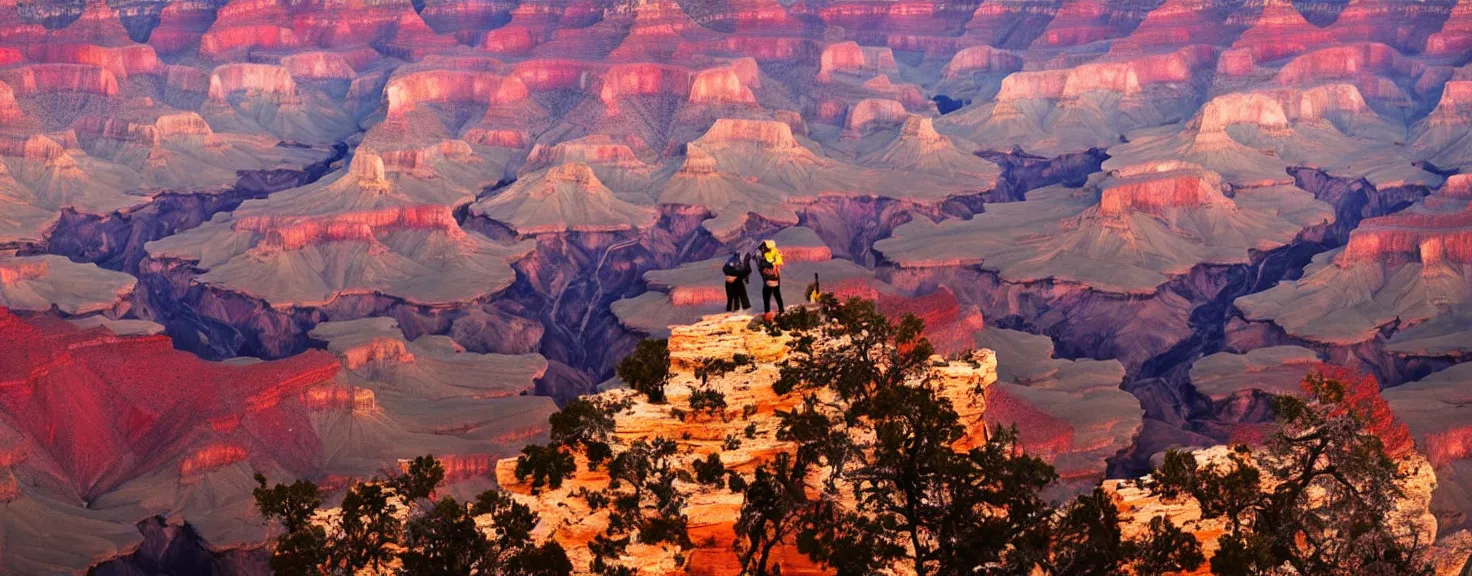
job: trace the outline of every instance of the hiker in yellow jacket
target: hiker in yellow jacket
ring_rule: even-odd
[[[762,242],[759,247],[759,252],[757,256],[758,270],[763,281],[763,287],[762,291],[764,307],[764,312],[771,313],[771,302],[774,297],[777,304],[777,314],[781,314],[785,306],[783,302],[781,291],[781,269],[784,265],[782,254],[777,248],[773,240],[768,239]]]

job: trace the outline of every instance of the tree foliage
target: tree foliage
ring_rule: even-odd
[[[1227,529],[1211,562],[1212,572],[1228,576],[1285,573],[1336,575],[1413,575],[1430,573],[1424,543],[1406,539],[1395,524],[1396,501],[1404,495],[1399,487],[1409,472],[1387,454],[1381,438],[1368,429],[1373,416],[1346,399],[1350,380],[1341,374],[1315,372],[1302,382],[1306,397],[1280,396],[1273,401],[1278,428],[1260,451],[1237,445],[1224,461],[1201,463],[1189,452],[1169,451],[1151,486],[1167,498],[1192,497],[1201,507],[1203,517],[1225,520]]]
[[[430,455],[412,460],[405,473],[387,480],[358,483],[348,487],[336,517],[314,516],[323,499],[316,484],[305,480],[268,486],[265,476],[256,474],[255,502],[263,517],[281,528],[271,560],[272,573],[284,575],[352,575],[370,567],[377,573],[392,567],[404,575],[455,576],[486,575],[517,576],[566,576],[573,570],[564,550],[555,542],[537,544],[530,535],[538,520],[530,508],[494,490],[481,493],[470,506],[447,496],[434,501],[428,500],[444,480],[444,467]],[[477,526],[475,516],[490,515],[489,534]],[[407,519],[395,512],[407,506]]]
[[[870,301],[855,299],[843,302],[826,295],[820,299],[819,319],[804,322],[813,328],[796,333],[774,389],[780,394],[802,394],[802,399],[792,410],[779,413],[778,437],[797,445],[790,456],[779,457],[759,470],[748,487],[738,526],[736,548],[746,574],[772,575],[771,550],[784,542],[793,541],[799,551],[842,575],[864,575],[900,567],[919,576],[946,575],[1110,574],[1157,569],[1135,560],[1134,550],[1151,550],[1156,533],[1141,542],[1122,541],[1115,510],[1102,504],[1103,494],[1087,495],[1059,510],[1039,494],[1058,478],[1050,465],[1021,451],[1015,430],[997,428],[981,446],[957,450],[967,431],[951,401],[927,375],[933,348],[923,336],[923,323],[912,315],[893,322]],[[1193,568],[1195,540],[1174,540],[1185,552],[1159,561],[1160,569]],[[812,475],[825,489],[810,499],[801,486]]]
[[[645,395],[649,402],[655,404],[662,404],[666,402],[664,387],[670,376],[670,358],[667,339],[643,340],[637,346],[634,352],[620,361],[616,368],[616,375],[632,388]]]

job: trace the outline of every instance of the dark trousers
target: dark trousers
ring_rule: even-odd
[[[778,313],[781,313],[785,307],[782,297],[780,283],[774,287],[764,282],[762,291],[764,306],[764,312],[771,312],[771,300],[775,298],[777,305]]]
[[[752,308],[751,306],[747,292],[745,283],[739,281],[735,282],[725,282],[726,298],[726,311],[731,312]]]

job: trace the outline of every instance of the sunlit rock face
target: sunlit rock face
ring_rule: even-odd
[[[333,324],[384,335],[383,317],[397,321],[402,343],[376,337],[345,356],[353,374],[385,357],[467,358],[456,350],[542,354],[547,366],[508,389],[568,397],[591,390],[638,340],[723,309],[720,262],[771,238],[787,251],[786,301],[803,301],[809,285],[923,312],[948,353],[984,344],[1028,359],[995,387],[1000,413],[1045,424],[1027,439],[1078,479],[1137,473],[1160,442],[1219,442],[1258,423],[1264,391],[1241,392],[1236,370],[1284,383],[1312,357],[1373,372],[1387,386],[1429,381],[1468,360],[1468,211],[1472,164],[1472,10],[1466,1],[1013,0],[948,2],[582,1],[0,0],[0,305],[119,335],[167,335],[177,347],[208,357],[293,357],[343,339]],[[363,382],[311,391],[309,406],[405,407],[413,431],[431,430],[436,412],[475,428],[517,408],[478,404],[481,392],[456,394],[483,416],[443,403],[395,400],[373,372]],[[507,413],[512,429],[467,440],[455,465],[475,479],[533,428]],[[253,446],[226,438],[178,452],[190,477],[259,460]],[[1434,507],[1444,519],[1472,508],[1443,488]],[[1091,415],[1072,410],[1082,396],[1109,407]],[[312,475],[315,468],[276,467],[273,475]],[[432,369],[453,389],[455,370]]]

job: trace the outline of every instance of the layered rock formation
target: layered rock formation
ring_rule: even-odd
[[[1417,380],[1467,359],[1463,221],[1472,123],[1468,8],[1450,1],[1287,2],[1019,0],[957,2],[471,2],[218,0],[33,3],[0,0],[0,250],[51,262],[48,273],[17,264],[0,290],[15,308],[47,308],[117,333],[168,333],[178,346],[215,359],[240,354],[281,357],[324,345],[308,333],[325,323],[391,316],[414,341],[445,352],[440,335],[471,351],[540,352],[550,359],[535,391],[565,399],[601,381],[636,340],[721,309],[720,259],[772,236],[790,252],[786,299],[796,303],[815,272],[825,287],[928,312],[937,340],[956,350],[972,346],[982,310],[993,325],[1050,338],[1056,347],[1002,330],[1037,358],[1038,382],[1095,381],[1029,389],[1039,421],[1070,420],[1070,400],[1123,384],[1144,404],[1146,424],[1113,469],[1132,473],[1160,444],[1221,441],[1260,418],[1261,393],[1239,394],[1238,370],[1285,383],[1307,355],[1373,370],[1388,384]],[[1091,443],[1065,466],[1097,473],[1140,419],[1115,413],[1071,430]],[[124,279],[101,268],[137,276],[131,297],[120,296]],[[1039,445],[1063,446],[1058,425]],[[409,410],[455,410],[443,404],[413,404]],[[223,448],[197,462],[237,458]]]
[[[613,441],[620,451],[637,439],[669,438],[679,445],[675,466],[686,469],[693,460],[718,451],[728,469],[746,474],[789,445],[775,438],[775,411],[787,409],[800,400],[799,395],[777,396],[769,385],[777,376],[777,362],[785,355],[788,336],[774,337],[748,327],[749,317],[726,315],[675,328],[670,337],[672,380],[665,386],[670,405],[683,405],[690,393],[702,384],[692,371],[704,361],[746,354],[755,360],[755,368],[710,378],[706,385],[723,393],[732,413],[723,418],[674,418],[666,405],[650,405],[630,390],[615,390],[602,393],[609,400],[628,400],[631,406],[617,415]],[[734,537],[732,526],[742,498],[724,489],[680,483],[676,484],[689,501],[684,513],[690,518],[690,536],[696,547],[688,551],[665,545],[631,544],[623,560],[641,574],[716,574],[735,561],[730,545]],[[572,495],[580,488],[599,490],[609,483],[605,472],[587,472],[584,466],[558,489],[544,489],[532,496],[529,485],[514,478],[515,459],[499,461],[496,475],[502,487],[542,516],[533,537],[557,539],[567,550],[575,568],[581,573],[592,559],[587,543],[608,524],[608,512],[589,509],[583,498]],[[990,351],[981,350],[960,361],[942,362],[931,370],[975,438],[981,438],[986,424],[980,417],[987,406],[972,395],[972,390],[989,386],[996,380],[997,359]],[[785,546],[777,552],[785,565],[812,566],[793,549]],[[739,449],[722,448],[728,436],[742,438]],[[743,430],[750,424],[756,424],[756,435],[747,439]],[[754,413],[741,417],[742,406],[753,406]],[[674,557],[683,556],[683,565]]]
[[[443,187],[440,180],[423,181],[409,174],[386,171],[382,158],[362,150],[349,169],[323,181],[262,200],[247,202],[228,216],[222,214],[199,228],[149,244],[149,254],[155,259],[184,261],[202,272],[198,281],[261,299],[277,308],[322,306],[345,294],[377,293],[417,303],[435,305],[481,299],[508,287],[515,277],[509,262],[526,254],[529,246],[497,243],[477,233],[463,231],[452,216],[452,207],[469,199],[470,190]]]
[[[1297,188],[1281,187],[1241,190],[1230,199],[1224,194],[1228,189],[1220,175],[1197,165],[1178,162],[1159,162],[1120,168],[1079,191],[1057,186],[1032,192],[1026,202],[999,205],[971,220],[932,224],[916,222],[897,229],[894,238],[876,243],[876,249],[889,261],[902,268],[928,268],[978,265],[997,272],[1004,281],[1025,284],[1046,280],[1087,285],[1092,289],[1121,294],[1151,295],[1163,283],[1202,264],[1218,265],[1248,262],[1251,250],[1266,250],[1287,244],[1306,229],[1333,220],[1330,207]]]
[[[1287,335],[1339,355],[1355,355],[1377,364],[1377,354],[1389,353],[1401,357],[1465,358],[1466,307],[1469,294],[1463,271],[1467,202],[1459,193],[1463,179],[1458,176],[1439,193],[1424,199],[1400,214],[1369,219],[1351,234],[1346,246],[1316,255],[1301,280],[1283,283],[1263,292],[1239,298],[1235,304],[1248,322],[1267,322]]]
[[[0,335],[8,359],[0,373],[0,424],[8,457],[0,461],[7,542],[0,560],[21,573],[76,571],[136,549],[145,537],[134,526],[140,517],[163,516],[173,523],[186,523],[212,547],[256,546],[265,540],[264,526],[253,507],[251,475],[257,470],[273,477],[311,477],[332,489],[351,479],[378,476],[404,459],[434,451],[447,464],[449,482],[477,491],[492,482],[492,463],[546,432],[546,418],[555,408],[550,399],[526,395],[548,368],[541,356],[472,355],[442,336],[407,341],[390,318],[325,324],[312,334],[324,340],[332,354],[315,351],[277,362],[205,362],[175,349],[164,336],[121,337],[101,328],[81,330],[53,319],[22,320],[0,307]]]
[[[0,254],[0,306],[14,310],[27,311],[48,311],[54,308],[67,316],[83,316],[101,313],[116,317],[128,311],[128,301],[137,283],[136,279],[125,274],[103,269],[91,264],[77,264],[63,257],[49,255],[28,257]]]

